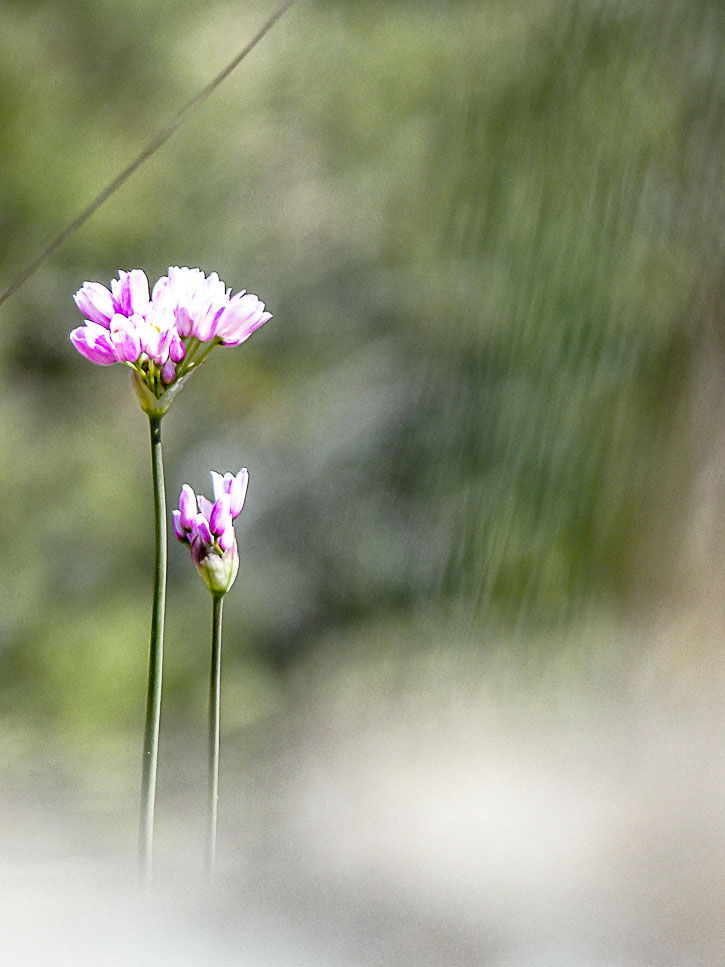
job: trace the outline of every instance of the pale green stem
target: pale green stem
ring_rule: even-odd
[[[152,615],[150,641],[148,684],[143,757],[141,807],[139,837],[139,869],[144,880],[149,881],[152,869],[154,819],[162,684],[163,648],[167,554],[165,489],[161,445],[161,416],[149,416],[151,447],[155,524],[154,532],[155,556]]]
[[[221,340],[215,338],[203,352],[190,363],[188,369],[196,369],[201,365],[216,346],[221,345]]]
[[[207,836],[206,847],[206,868],[209,879],[213,877],[215,863],[219,790],[220,703],[221,659],[223,594],[213,594],[211,658],[209,689],[208,778]]]
[[[185,372],[199,348],[201,344],[197,338],[192,336],[186,346],[184,359],[182,360],[177,369],[177,373],[181,373]]]
[[[184,375],[190,369],[196,365],[194,358],[203,344],[196,337],[192,336],[186,346],[185,356],[177,368],[177,379]]]

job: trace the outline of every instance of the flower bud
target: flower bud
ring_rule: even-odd
[[[192,559],[197,571],[204,581],[210,592],[216,596],[224,595],[234,583],[238,572],[239,562],[236,540],[233,542],[230,550],[222,554],[204,544],[199,537],[192,542],[191,551]]]
[[[219,538],[228,528],[232,526],[232,518],[229,507],[229,500],[228,495],[224,494],[213,504],[208,520],[211,533]]]
[[[166,385],[173,383],[176,373],[176,366],[170,359],[162,366],[161,375],[162,380]]]
[[[243,508],[248,484],[248,472],[243,467],[236,476],[230,473],[222,475],[213,471],[211,473],[215,499],[220,499],[224,494],[229,496],[229,509],[233,519],[239,516]]]
[[[198,513],[194,519],[191,530],[192,536],[192,541],[199,537],[205,545],[213,546],[215,542],[207,519],[203,513]]]
[[[228,303],[224,308],[218,320],[216,334],[226,346],[236,346],[247,340],[252,333],[272,317],[271,313],[265,311],[265,305],[254,295],[250,293],[240,293],[230,299]]]
[[[233,524],[232,500],[239,514],[244,501],[248,477],[247,470],[242,470],[236,477],[231,474],[222,475],[212,472],[215,499],[214,504],[201,494],[197,496],[187,483],[182,488],[179,500],[179,508],[172,513],[175,536],[183,543],[190,545],[193,563],[212,594],[219,596],[225,594],[235,580],[239,566],[236,536]]]
[[[181,522],[181,511],[177,509],[172,512],[173,527],[175,535],[181,542],[188,542],[188,534]]]
[[[197,503],[197,499],[193,490],[188,484],[184,484],[181,490],[179,501],[180,522],[185,529],[190,529],[199,509]]]
[[[99,324],[90,321],[85,326],[74,329],[70,335],[70,339],[76,350],[92,362],[98,365],[112,365],[118,361],[108,330]]]
[[[87,319],[108,329],[109,324],[114,312],[113,300],[111,294],[107,288],[98,282],[85,282],[82,287],[74,296],[74,300],[77,306]]]

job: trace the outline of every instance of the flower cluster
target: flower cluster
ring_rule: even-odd
[[[248,484],[248,472],[243,468],[236,476],[230,473],[222,475],[212,471],[214,503],[202,495],[197,496],[188,484],[183,485],[179,499],[179,508],[173,511],[173,524],[175,535],[181,542],[189,545],[194,565],[212,594],[223,595],[232,585],[236,577],[239,563],[236,539],[233,522],[242,513]]]
[[[215,272],[207,276],[199,269],[169,267],[168,274],[157,280],[150,294],[148,280],[144,270],[120,271],[118,279],[112,280],[110,290],[98,282],[86,282],[73,298],[86,319],[85,325],[72,331],[69,338],[80,353],[98,365],[110,365],[119,362],[132,368],[145,395],[158,399],[185,375],[199,366],[216,345],[235,346],[243,342],[272,316],[257,297],[244,291],[232,295]]]

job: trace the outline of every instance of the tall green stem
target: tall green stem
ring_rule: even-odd
[[[152,865],[154,819],[162,682],[164,620],[167,558],[166,505],[161,443],[161,417],[149,415],[155,523],[154,532],[155,556],[152,616],[150,640],[148,685],[143,758],[141,807],[139,837],[139,868],[142,876],[146,881],[150,878]]]
[[[211,655],[209,693],[208,775],[207,841],[206,846],[206,867],[209,877],[213,875],[215,861],[218,809],[220,718],[220,692],[223,594],[213,594]]]

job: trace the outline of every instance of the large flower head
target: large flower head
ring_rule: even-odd
[[[182,337],[197,340],[202,343],[214,340],[229,346],[241,344],[258,328],[271,318],[271,313],[265,311],[265,305],[255,296],[242,291],[233,296],[215,272],[206,277],[200,269],[171,266],[167,275],[159,279],[153,289],[153,301],[162,303],[173,311],[177,328]]]
[[[89,360],[99,365],[125,364],[133,370],[135,383],[143,409],[150,414],[163,415],[186,376],[203,363],[215,345],[234,346],[243,342],[272,316],[257,297],[243,291],[233,296],[215,272],[207,276],[199,269],[172,266],[155,284],[150,295],[147,275],[140,269],[120,272],[108,287],[96,282],[86,282],[73,298],[86,319],[85,325],[74,329],[69,336],[74,347]]]
[[[202,495],[197,495],[187,483],[181,489],[178,509],[172,512],[175,537],[190,548],[193,563],[212,594],[220,596],[226,593],[232,585],[237,575],[239,562],[236,538],[233,523],[243,509],[248,483],[248,471],[242,468],[237,475],[212,473],[214,501],[210,501]]]

